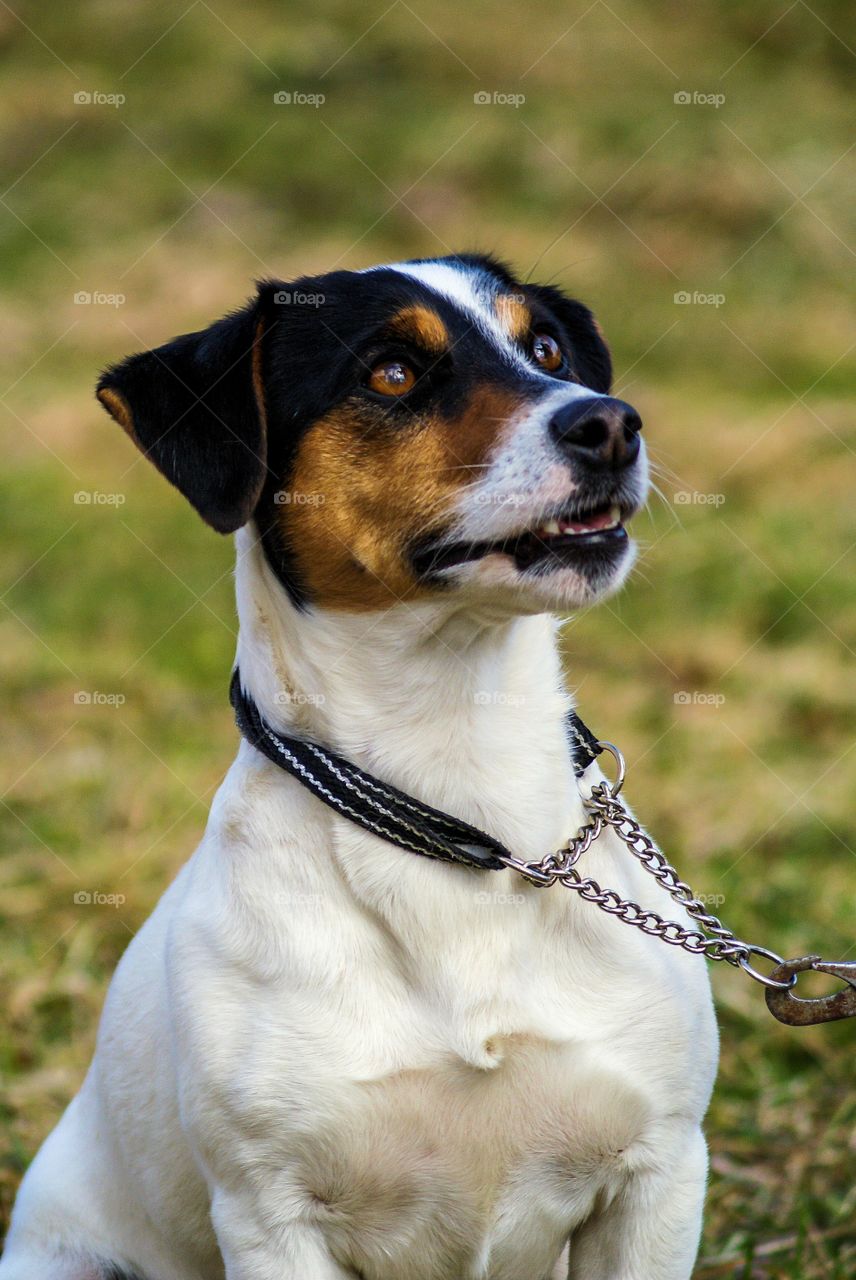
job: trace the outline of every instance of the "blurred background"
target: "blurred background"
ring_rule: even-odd
[[[237,746],[226,690],[235,641],[230,542],[212,533],[136,452],[94,401],[91,388],[103,364],[208,323],[252,293],[253,280],[465,249],[492,250],[533,280],[558,282],[595,308],[613,345],[619,392],[641,409],[660,489],[635,527],[645,551],[623,595],[566,628],[567,669],[585,719],[627,751],[635,807],[683,872],[735,929],[784,953],[853,956],[856,828],[854,514],[853,327],[854,37],[845,0],[699,3],[403,0],[325,4],[85,0],[73,7],[0,2],[3,282],[0,402],[4,425],[1,657],[5,702],[2,738],[2,914],[0,1219],[33,1152],[83,1078],[106,984],[122,950],[200,836],[210,800]],[[768,1017],[760,992],[730,969],[714,975],[723,1035],[722,1069],[708,1125],[714,1168],[699,1278],[856,1276],[852,1027],[785,1030]]]

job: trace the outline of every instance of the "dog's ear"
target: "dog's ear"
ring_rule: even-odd
[[[569,298],[554,286],[536,286],[533,291],[535,295],[556,317],[567,333],[573,348],[575,369],[586,386],[597,392],[608,393],[612,385],[612,363],[609,348],[594,315],[584,304]]]
[[[221,533],[231,533],[251,519],[265,480],[267,469],[267,428],[265,399],[264,356],[265,338],[271,326],[269,313],[270,287],[262,285],[255,301],[200,332],[183,335],[154,350],[129,357],[103,374],[96,389],[99,401],[168,480],[179,489],[210,525]]]

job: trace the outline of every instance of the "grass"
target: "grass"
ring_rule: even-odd
[[[475,246],[494,249],[542,279],[558,279],[597,307],[614,347],[621,391],[642,409],[663,495],[636,525],[645,553],[624,595],[567,626],[568,673],[587,721],[627,750],[631,793],[643,819],[699,891],[723,894],[722,915],[738,932],[788,953],[852,954],[856,786],[852,497],[851,316],[841,283],[852,262],[852,164],[844,3],[699,7],[514,5],[359,7],[332,2],[322,15],[303,7],[200,0],[181,16],[158,6],[114,8],[92,1],[71,14],[30,3],[2,11],[1,130],[10,165],[0,212],[5,434],[0,655],[8,705],[1,748],[2,926],[0,1219],[32,1154],[76,1088],[89,1060],[105,986],[124,946],[195,843],[236,741],[224,693],[234,642],[230,552],[137,457],[91,401],[93,375],[107,360],[207,322],[249,293],[252,278]],[[722,1030],[722,1067],[708,1123],[714,1166],[698,1277],[846,1277],[856,1273],[851,1029],[844,1025],[789,1031],[769,1019],[760,994],[731,969],[714,975]],[[275,106],[274,91],[324,93],[323,106]],[[75,91],[125,93],[122,107],[74,104]],[[474,104],[474,92],[524,94],[520,107]],[[78,290],[125,295],[121,306],[75,304]],[[673,102],[681,91],[725,94],[721,106]],[[724,303],[675,303],[677,293],[724,294]],[[79,892],[121,895],[120,905],[74,902]],[[80,491],[122,499],[77,503]]]

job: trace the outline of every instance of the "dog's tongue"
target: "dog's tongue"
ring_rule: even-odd
[[[616,516],[612,508],[605,508],[600,511],[591,513],[576,520],[560,519],[558,522],[561,533],[579,533],[603,529],[615,523]]]

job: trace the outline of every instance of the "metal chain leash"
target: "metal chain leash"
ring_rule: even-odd
[[[828,962],[815,954],[788,961],[763,947],[742,941],[709,911],[618,799],[627,772],[622,754],[613,744],[597,740],[574,712],[569,713],[568,725],[574,774],[579,780],[605,749],[618,765],[615,783],[598,782],[583,803],[589,817],[578,832],[563,848],[537,861],[518,860],[494,837],[410,797],[362,770],[343,757],[305,739],[279,733],[266,723],[249,695],[242,689],[237,666],[233,672],[230,695],[242,735],[275,764],[292,775],[324,804],[388,842],[419,855],[491,871],[508,867],[538,886],[562,885],[608,914],[650,936],[694,954],[738,967],[766,988],[766,1003],[776,1018],[791,1025],[806,1025],[856,1016],[856,961]],[[606,828],[610,828],[659,887],[684,909],[693,923],[689,926],[667,918],[578,873],[575,865]],[[844,981],[846,987],[819,999],[800,999],[792,993],[799,974],[810,969]],[[775,967],[766,975],[750,964],[755,955],[771,960]]]
[[[767,1005],[779,1020],[802,1025],[856,1014],[856,964],[824,963],[816,955],[789,962],[767,948],[741,940],[697,897],[618,798],[626,774],[622,753],[613,744],[604,742],[599,744],[613,755],[619,769],[616,783],[598,782],[583,803],[590,819],[561,849],[537,861],[526,862],[513,858],[500,859],[508,866],[542,888],[559,883],[608,914],[664,942],[714,961],[723,961],[740,968],[767,989]],[[602,886],[594,878],[580,876],[575,865],[607,826],[613,830],[640,865],[671,898],[680,904],[698,927],[687,927]],[[798,999],[790,994],[799,973],[811,968],[842,978],[851,988],[820,999]],[[764,956],[776,966],[769,976],[757,970],[750,962],[753,956]]]

